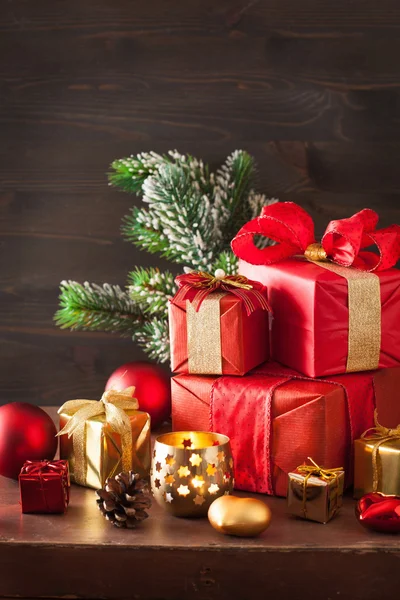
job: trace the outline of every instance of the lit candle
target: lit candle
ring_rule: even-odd
[[[161,435],[156,440],[153,454],[151,474],[151,483],[154,496],[158,503],[175,516],[187,517],[206,516],[210,505],[217,497],[232,493],[234,485],[234,471],[229,437],[216,433],[192,431],[180,431]]]

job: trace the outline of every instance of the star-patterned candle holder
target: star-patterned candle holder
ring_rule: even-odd
[[[163,434],[156,439],[152,458],[151,479],[152,490],[157,503],[176,517],[205,517],[211,504],[217,497],[232,493],[234,485],[234,470],[229,437],[216,433],[192,431],[182,431]]]

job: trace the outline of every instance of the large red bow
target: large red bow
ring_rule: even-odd
[[[316,244],[314,233],[314,224],[309,214],[297,204],[290,202],[272,204],[262,209],[261,216],[250,221],[242,227],[231,243],[233,252],[240,258],[251,264],[271,264],[298,254],[314,256],[316,251],[320,260],[326,258],[340,265],[366,271],[385,270],[394,266],[400,258],[400,225],[394,225],[376,231],[379,216],[372,209],[364,209],[349,218],[330,222],[321,240],[321,244],[314,248],[310,247]],[[262,249],[257,248],[254,243],[254,235],[266,236],[278,244]],[[380,255],[362,249],[374,244],[378,249]]]

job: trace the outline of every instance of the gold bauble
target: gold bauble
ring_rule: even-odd
[[[260,500],[252,498],[241,498],[234,496],[226,495],[215,500],[211,505],[208,512],[208,518],[214,529],[224,534],[246,537],[252,537],[258,535],[266,529],[267,529],[271,521],[271,512],[267,505]]]

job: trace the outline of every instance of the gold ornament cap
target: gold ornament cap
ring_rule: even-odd
[[[326,251],[320,243],[311,243],[307,248],[304,253],[305,256],[308,260],[320,262],[326,261],[328,259]]]

